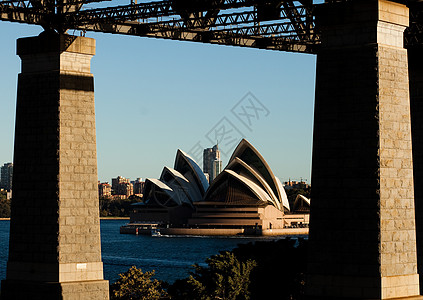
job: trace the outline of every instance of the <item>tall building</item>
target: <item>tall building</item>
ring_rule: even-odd
[[[214,148],[208,148],[204,149],[203,156],[203,172],[208,174],[209,182],[211,183],[217,176],[222,170],[222,162],[220,158],[220,152],[218,148],[218,144],[212,147]]]
[[[1,168],[1,174],[0,187],[5,189],[9,191],[12,189],[12,185],[13,169],[13,163],[5,163]]]
[[[99,182],[98,184],[99,194],[99,198],[111,198],[112,192],[112,188],[110,184],[108,182],[102,183]]]
[[[127,197],[128,197],[134,194],[133,189],[133,184],[131,183],[126,182],[124,183],[120,183],[118,186],[117,192],[114,192],[118,195],[123,195]]]
[[[125,178],[121,176],[116,177],[118,178],[112,178],[112,193],[115,194],[120,194],[118,193],[119,187],[119,185],[125,183],[130,183],[130,180]]]
[[[135,181],[131,182],[133,185],[133,193],[137,195],[143,194],[144,192],[144,188],[145,182],[141,180],[143,179],[141,178],[137,178]]]
[[[125,178],[121,176],[116,177],[118,178],[112,178],[112,194],[115,195],[121,195],[127,197],[128,197],[134,194],[133,189],[133,185],[130,181],[130,179]]]
[[[222,161],[220,159],[216,159],[212,161],[212,167],[210,175],[211,178],[210,183],[221,173],[222,169]]]

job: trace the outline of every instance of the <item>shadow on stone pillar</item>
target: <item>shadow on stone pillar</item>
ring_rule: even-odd
[[[408,24],[408,8],[395,2],[380,0],[357,0],[343,3],[321,5],[317,15],[317,23],[321,31],[322,44],[317,57],[317,65],[312,172],[312,195],[309,238],[310,246],[306,295],[311,299],[383,299],[419,296],[419,278],[417,273],[411,136],[407,52],[403,47],[403,33]]]
[[[412,133],[413,155],[414,177],[415,208],[416,220],[417,254],[418,270],[419,274],[423,274],[423,46],[414,46],[408,49],[409,66],[410,88],[411,123]],[[420,275],[420,293],[423,294],[423,277]]]
[[[19,75],[18,86],[14,157],[14,192],[10,232],[9,253],[6,280],[2,281],[1,299],[108,299],[108,281],[103,280],[103,267],[101,255],[97,170],[93,75],[90,72],[90,61],[95,52],[95,40],[87,38],[43,33],[36,37],[19,39],[17,43],[17,52],[22,61],[22,69]]]

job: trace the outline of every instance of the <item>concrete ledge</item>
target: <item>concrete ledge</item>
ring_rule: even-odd
[[[262,233],[263,236],[271,236],[298,235],[308,235],[309,233],[309,228],[286,228],[282,229],[273,229],[263,230]]]
[[[194,235],[215,236],[230,236],[241,235],[245,234],[243,229],[214,229],[192,228],[163,228],[165,229],[160,229],[161,234],[168,235]]]
[[[423,296],[419,295],[419,296],[406,297],[396,298],[392,298],[392,300],[423,300]]]

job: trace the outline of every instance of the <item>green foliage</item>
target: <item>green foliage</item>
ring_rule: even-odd
[[[185,280],[179,280],[168,290],[173,299],[182,299],[205,300],[219,299],[230,300],[246,300],[250,299],[249,295],[250,273],[257,264],[252,260],[247,260],[243,262],[237,259],[233,253],[229,252],[224,252],[206,260],[208,267],[202,267],[197,264],[195,266],[195,272]]]
[[[292,208],[296,198],[298,194],[300,194],[310,199],[311,195],[311,188],[309,187],[310,188],[301,189],[297,189],[295,188],[291,189],[287,189],[285,190],[287,195],[288,200],[291,207]]]
[[[121,199],[112,200],[110,199],[105,199],[101,198],[99,204],[100,212],[100,216],[103,217],[113,216],[114,217],[129,217],[132,208],[130,205],[139,201],[139,198]]]
[[[7,199],[6,198],[6,192],[0,192],[0,218],[6,218],[10,217],[11,211],[11,201]]]
[[[292,239],[281,239],[276,241],[265,241],[245,244],[241,244],[231,252],[226,252],[206,260],[208,267],[206,268],[195,265],[195,273],[186,279],[176,281],[168,290],[172,300],[202,300],[231,299],[242,300],[246,299],[257,300],[267,299],[294,300],[302,299],[305,288],[306,261],[308,240],[299,239],[298,243]]]
[[[11,202],[12,201],[4,199],[6,200],[0,200],[0,218],[9,218],[11,214]]]
[[[167,289],[168,295],[163,291],[165,285],[158,283],[148,285],[154,272],[143,273],[133,266],[126,274],[121,274],[121,279],[111,286],[112,299],[154,299],[191,300],[260,300],[264,299],[297,300],[304,298],[308,241],[303,239],[296,240],[287,238],[274,241],[262,241],[240,245],[230,252],[223,252],[206,260],[207,266],[194,265],[195,270],[188,278],[177,280]],[[138,293],[143,290],[143,294]]]
[[[143,273],[141,269],[137,269],[134,265],[128,271],[120,275],[119,273],[120,279],[110,286],[110,299],[131,300],[157,300],[162,298],[166,296],[166,292],[163,288],[163,283],[155,279],[153,280],[151,279],[155,273],[154,271],[148,272]]]

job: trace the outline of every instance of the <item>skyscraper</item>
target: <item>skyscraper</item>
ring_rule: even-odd
[[[212,167],[210,175],[211,177],[210,183],[221,173],[222,169],[222,161],[220,159],[216,159],[212,161]]]
[[[220,158],[220,152],[218,148],[218,144],[217,144],[212,148],[208,148],[204,149],[203,156],[203,172],[208,174],[210,184],[213,181],[222,170],[222,162]]]
[[[0,187],[3,188],[7,190],[11,190],[12,189],[12,185],[13,167],[13,163],[5,163],[1,168],[1,174]]]

